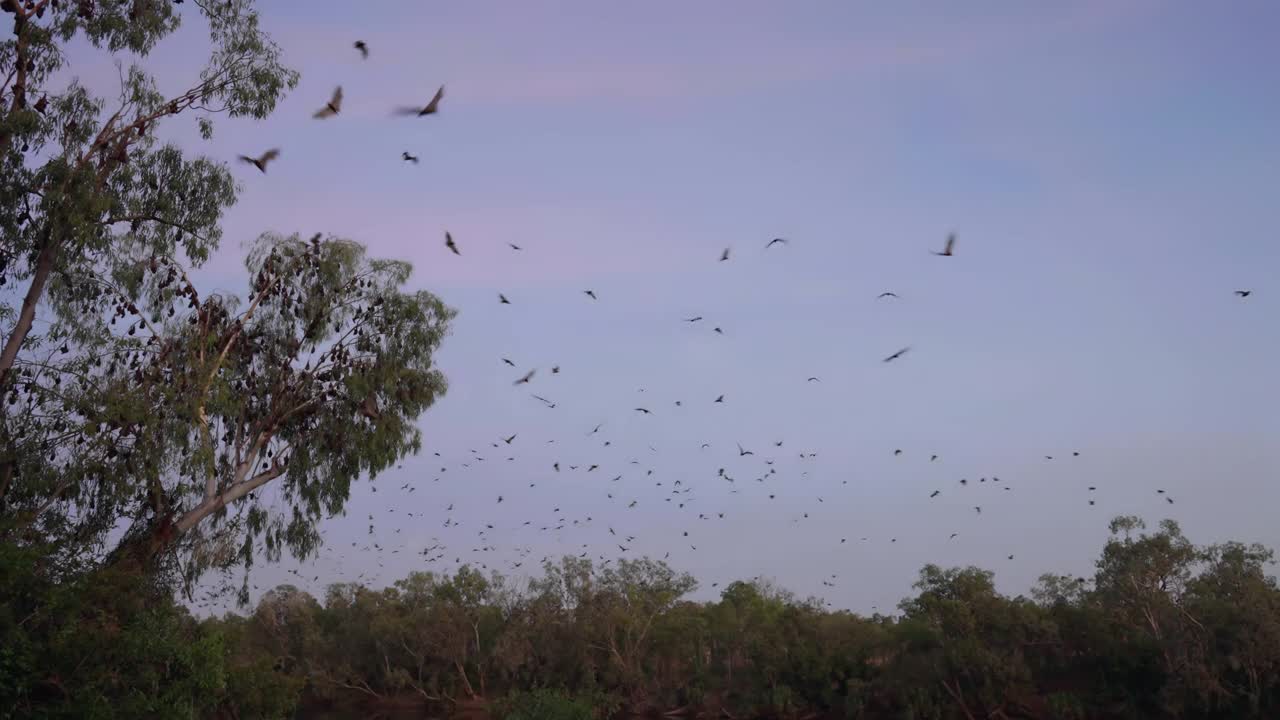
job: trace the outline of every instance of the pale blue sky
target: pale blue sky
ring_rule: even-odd
[[[243,199],[227,218],[227,244],[205,277],[240,292],[240,244],[265,230],[339,233],[416,264],[414,285],[431,289],[461,311],[440,358],[452,389],[421,421],[428,451],[353,495],[348,516],[325,524],[330,547],[307,576],[346,580],[365,570],[388,583],[421,566],[413,552],[440,538],[449,557],[510,571],[520,548],[530,548],[520,576],[547,553],[619,554],[608,528],[637,537],[627,555],[664,556],[709,584],[760,574],[858,611],[894,606],[925,561],[995,568],[1002,589],[1024,592],[1042,571],[1088,572],[1114,514],[1177,518],[1197,542],[1233,539],[1279,544],[1280,430],[1278,243],[1280,6],[1270,3],[811,3],[385,2],[353,12],[350,2],[265,3],[263,20],[303,76],[299,87],[267,122],[222,122],[210,144],[183,126],[175,135],[217,158],[283,148],[268,176],[242,165]],[[159,48],[171,91],[198,66],[198,22]],[[426,101],[441,82],[449,87],[439,115],[421,120],[388,117],[392,106]],[[321,123],[309,117],[338,83],[347,91],[343,114]],[[383,548],[406,548],[397,555],[360,552],[372,512]],[[960,235],[955,258],[931,257],[952,229]],[[676,480],[691,489],[684,510],[664,501]],[[255,571],[262,590],[285,578],[286,566]],[[526,391],[510,382],[533,366],[540,371]],[[463,257],[444,251],[444,230],[454,233]],[[907,344],[914,350],[893,365],[879,359]],[[356,38],[371,46],[367,62],[350,47]],[[529,397],[531,390],[560,404],[551,411]],[[422,156],[419,167],[400,163],[404,149]],[[488,459],[463,469],[473,447]],[[758,484],[770,456],[778,473]],[[518,432],[510,449],[489,444]],[[792,244],[763,251],[775,235]],[[561,516],[565,530],[539,532]],[[757,454],[739,459],[736,441]]]

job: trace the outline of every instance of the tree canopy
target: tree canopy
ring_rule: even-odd
[[[220,244],[222,214],[236,200],[236,187],[224,162],[190,154],[157,139],[157,127],[179,115],[195,117],[207,137],[213,116],[264,118],[299,77],[281,63],[278,47],[260,30],[256,13],[246,1],[193,3],[209,29],[210,59],[185,92],[166,98],[138,64],[122,71],[119,99],[95,97],[74,81],[62,88],[49,85],[64,62],[63,46],[77,36],[106,51],[128,50],[142,58],[181,21],[177,6],[168,2],[3,4],[15,19],[13,36],[0,45],[0,65],[11,69],[0,107],[0,232],[6,241],[0,248],[0,398],[0,539],[48,549],[50,572],[132,562],[192,583],[209,567],[250,566],[258,553],[274,559],[286,550],[303,557],[318,545],[317,520],[341,511],[355,479],[372,476],[421,446],[416,420],[447,388],[432,359],[455,313],[430,293],[406,289],[411,269],[405,262],[368,258],[361,244],[337,237],[263,234],[246,258],[246,295],[204,293],[190,277]]]

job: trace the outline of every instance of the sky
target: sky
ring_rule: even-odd
[[[1089,575],[1114,515],[1176,519],[1194,542],[1280,542],[1280,382],[1280,296],[1276,190],[1280,185],[1280,97],[1274,90],[1280,5],[1106,1],[1069,3],[466,2],[381,1],[375,7],[316,0],[262,4],[263,23],[303,79],[266,121],[218,120],[213,141],[199,141],[192,119],[163,129],[191,150],[224,160],[281,147],[267,175],[237,163],[241,200],[226,216],[224,247],[200,273],[204,284],[244,294],[244,247],[261,232],[331,233],[366,243],[372,255],[411,260],[411,287],[434,291],[459,313],[438,357],[450,390],[420,421],[425,451],[353,492],[345,515],[323,522],[326,546],[317,561],[255,568],[255,595],[288,580],[321,595],[325,583],[356,579],[380,587],[416,570],[451,571],[461,562],[527,578],[545,556],[662,557],[701,580],[695,599],[711,599],[731,580],[761,576],[855,612],[891,611],[926,562],[991,568],[1002,591],[1027,592],[1042,571]],[[179,92],[204,62],[204,29],[195,13],[155,53],[162,90]],[[441,83],[448,87],[437,116],[393,119],[391,107],[426,102]],[[341,115],[321,122],[310,118],[338,84],[346,91]],[[83,63],[76,69],[89,84],[114,82],[115,70]],[[446,557],[428,564],[418,552],[439,543]],[[955,256],[932,256],[956,232]],[[444,249],[445,230],[459,242],[461,257]],[[358,38],[371,48],[366,61],[351,46]],[[536,367],[527,387],[511,382]]]

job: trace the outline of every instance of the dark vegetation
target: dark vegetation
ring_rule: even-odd
[[[408,264],[368,258],[359,244],[339,238],[263,235],[246,260],[245,297],[202,293],[190,276],[219,246],[221,216],[238,191],[224,162],[190,156],[155,135],[163,123],[194,122],[208,138],[216,116],[262,118],[296,82],[246,1],[2,0],[13,32],[0,43],[0,610],[0,718],[289,717],[299,708],[362,705],[487,713],[520,720],[576,720],[634,711],[733,717],[1058,718],[1260,718],[1280,716],[1280,591],[1264,571],[1270,551],[1236,544],[1194,548],[1171,522],[1148,535],[1134,518],[1118,518],[1092,579],[1045,576],[1030,598],[1000,596],[985,570],[925,568],[898,616],[866,618],[797,599],[767,584],[733,583],[711,604],[686,600],[696,582],[658,562],[621,560],[603,567],[568,557],[525,587],[463,567],[451,576],[414,573],[388,589],[333,584],[322,599],[283,585],[264,596],[250,615],[197,620],[179,603],[209,571],[243,570],[242,599],[255,560],[314,554],[322,519],[342,511],[354,480],[378,474],[420,446],[416,420],[446,388],[432,360],[454,314],[430,293],[407,290]],[[204,73],[178,94],[165,96],[140,66],[122,72],[119,97],[97,98],[79,84],[49,87],[77,36],[107,54],[145,55],[187,14],[209,26],[210,59]]]
[[[0,580],[0,704],[13,717],[288,717],[296,708],[420,708],[439,714],[477,711],[523,720],[572,720],[634,712],[716,717],[985,718],[1268,718],[1280,713],[1280,589],[1263,571],[1272,554],[1260,547],[1235,544],[1195,547],[1171,521],[1148,533],[1135,518],[1117,518],[1092,578],[1044,575],[1029,599],[998,594],[987,571],[926,566],[897,616],[860,617],[758,582],[733,582],[714,603],[684,600],[697,583],[660,562],[624,559],[599,568],[586,559],[566,558],[526,586],[464,567],[451,576],[420,571],[383,590],[336,583],[319,599],[286,584],[266,593],[250,615],[196,621],[163,590],[106,569],[68,582],[51,582],[29,551],[6,547]]]

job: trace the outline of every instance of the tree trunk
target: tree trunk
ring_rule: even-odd
[[[139,571],[147,571],[153,568],[156,561],[177,539],[178,533],[174,524],[172,514],[167,514],[158,518],[153,518],[135,529],[131,529],[108,556],[106,565]]]
[[[486,692],[485,674],[484,669],[480,639],[479,627],[478,621],[473,624],[473,632],[476,644],[477,669],[481,696],[485,696]]]
[[[0,507],[3,507],[5,498],[7,494],[12,481],[13,473],[13,466],[12,462],[6,461],[0,467]]]
[[[36,309],[54,266],[56,251],[50,231],[46,230],[43,246],[37,258],[36,266],[21,308],[17,322],[0,352],[0,387],[4,386],[21,348],[32,327]]]
[[[726,689],[732,691],[734,656],[734,652],[733,648],[728,648],[725,654],[726,668]]]
[[[463,685],[464,690],[470,699],[475,699],[477,696],[468,678],[464,667],[461,662],[455,661],[455,666]]]

